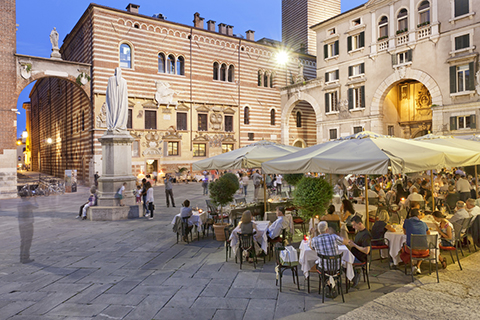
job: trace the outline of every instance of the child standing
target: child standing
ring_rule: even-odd
[[[136,202],[137,204],[141,203],[141,202],[142,186],[140,185],[137,186],[136,197]]]

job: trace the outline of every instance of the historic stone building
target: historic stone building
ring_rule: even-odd
[[[478,45],[480,41],[480,19],[475,9],[480,7],[480,0],[452,0],[448,1],[428,0],[371,0],[357,7],[311,27],[317,36],[317,79],[282,89],[282,114],[289,115],[298,104],[308,103],[315,112],[318,143],[366,130],[408,138],[416,137],[430,132],[447,135],[470,135],[479,133],[476,123],[480,105],[480,75],[478,64]],[[290,142],[292,130],[288,121],[284,120],[282,124],[282,142]]]
[[[197,12],[194,16],[193,27],[165,20],[162,15],[147,16],[139,13],[139,5],[128,4],[127,11],[91,4],[65,39],[60,49],[63,60],[91,65],[91,76],[80,74],[74,82],[59,78],[46,78],[38,81],[31,93],[32,165],[34,170],[45,170],[61,177],[65,169],[77,169],[79,179],[87,182],[91,180],[95,171],[101,171],[101,146],[98,140],[106,130],[105,94],[108,80],[116,67],[122,67],[122,76],[127,80],[129,93],[128,128],[135,140],[132,150],[133,174],[150,173],[154,171],[173,172],[182,167],[190,168],[193,161],[231,150],[262,139],[280,142],[281,127],[280,88],[295,82],[301,83],[315,77],[315,56],[291,52],[284,64],[279,63],[276,58],[283,49],[281,43],[268,39],[254,40],[254,31],[247,31],[246,36],[234,35],[232,26],[210,20],[206,22]],[[315,144],[315,121],[312,109],[299,104],[287,118],[293,128],[290,142],[305,146]],[[85,93],[86,88],[91,89],[91,96]]]

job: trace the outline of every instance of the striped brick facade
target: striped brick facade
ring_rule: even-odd
[[[320,22],[340,14],[341,10],[341,4],[340,0],[282,0],[282,41],[290,48],[295,51],[302,51],[312,55],[316,55],[316,33],[310,27]]]
[[[232,145],[234,149],[262,139],[280,142],[281,105],[279,89],[298,77],[300,61],[303,65],[303,74],[308,80],[316,76],[315,56],[291,53],[287,65],[279,65],[276,60],[277,48],[271,45],[203,29],[203,21],[197,24],[197,28],[131,12],[91,4],[65,40],[61,48],[62,58],[67,60],[92,64],[92,102],[87,100],[74,87],[60,91],[64,95],[58,98],[59,102],[50,102],[54,116],[38,116],[39,127],[32,120],[32,130],[40,132],[40,137],[50,135],[56,130],[73,144],[49,152],[56,159],[44,159],[43,164],[61,174],[65,167],[79,170],[79,180],[91,181],[94,171],[101,171],[101,146],[97,139],[106,131],[104,102],[108,79],[120,62],[120,45],[127,44],[131,50],[131,68],[122,67],[122,75],[128,83],[129,101],[132,127],[129,131],[136,140],[132,152],[132,174],[147,173],[155,169],[146,162],[156,161],[156,169],[171,173],[182,167],[190,168],[193,161],[221,153],[225,147]],[[32,115],[36,103],[42,105],[57,87],[70,86],[69,82],[46,79],[38,83],[32,95]],[[179,59],[184,58],[184,74],[180,75],[159,72],[159,53]],[[166,84],[176,93],[172,105],[155,101],[156,80]],[[212,79],[214,62],[234,67],[234,78],[226,81]],[[181,112],[187,115],[186,130],[177,129],[177,118]],[[199,115],[206,115],[208,120],[207,131],[199,129]],[[84,112],[85,131],[75,131],[81,112]],[[308,106],[299,107],[305,115],[303,124],[313,127],[310,123]],[[146,128],[146,117],[156,117],[156,129]],[[309,144],[307,127],[298,128],[298,134]],[[68,121],[63,121],[65,114],[73,120],[74,133],[70,134]],[[195,149],[205,144],[205,156],[195,154]],[[168,153],[174,143],[178,143],[178,155]],[[259,71],[267,77],[267,87],[264,80],[259,83]],[[226,127],[226,117],[232,117],[233,121],[231,128]],[[248,122],[244,119],[246,106],[249,110]],[[271,118],[272,109],[275,110],[274,122]],[[51,127],[51,120],[57,129]]]

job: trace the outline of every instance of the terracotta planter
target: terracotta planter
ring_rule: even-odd
[[[215,239],[218,241],[224,241],[226,240],[225,235],[225,230],[224,232],[225,227],[229,224],[225,223],[217,223],[213,225],[215,235]]]

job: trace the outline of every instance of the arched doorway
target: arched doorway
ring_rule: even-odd
[[[306,101],[298,101],[290,114],[288,121],[289,123],[289,137],[288,144],[304,148],[305,147],[314,146],[317,142],[317,138],[316,117],[315,112],[312,106]]]
[[[385,97],[383,107],[384,122],[386,125],[387,134],[405,138],[414,138],[428,133],[432,127],[432,98],[430,92],[424,84],[414,79],[404,79],[393,84]]]

